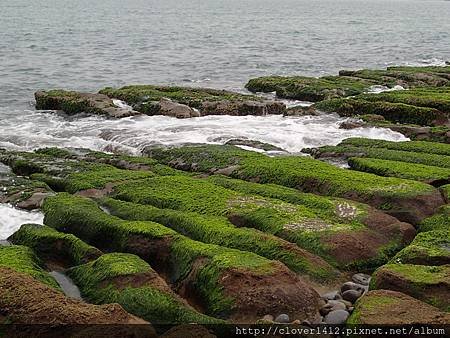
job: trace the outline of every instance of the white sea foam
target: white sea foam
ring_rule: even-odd
[[[0,204],[0,240],[5,240],[11,235],[19,229],[22,224],[32,223],[35,224],[43,224],[43,220],[44,216],[41,212],[35,211],[30,212],[22,210],[17,209],[7,204]]]
[[[369,88],[368,93],[378,94],[378,93],[394,91],[403,90],[405,90],[405,88],[399,85],[396,85],[392,87],[389,87],[381,85],[374,85]]]
[[[339,128],[339,124],[346,119],[330,114],[318,116],[286,117],[276,115],[260,117],[254,116],[210,116],[187,119],[179,119],[162,116],[138,116],[121,119],[108,119],[98,116],[68,119],[56,114],[31,111],[19,117],[6,119],[7,123],[0,126],[0,144],[7,148],[28,150],[50,146],[87,148],[103,151],[119,151],[137,154],[146,146],[158,144],[165,145],[179,145],[187,143],[199,143],[220,144],[234,138],[244,138],[269,143],[291,152],[297,152],[306,147],[313,147],[336,144],[348,137],[361,137],[399,141],[408,140],[403,135],[386,128],[365,127],[347,130]]]

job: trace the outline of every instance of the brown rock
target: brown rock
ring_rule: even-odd
[[[388,290],[375,290],[367,292],[365,296],[359,299],[352,314],[346,324],[391,325],[437,324],[448,324],[450,321],[450,314],[441,311],[434,307],[402,293]]]

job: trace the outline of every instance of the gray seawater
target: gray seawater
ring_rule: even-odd
[[[217,87],[240,88],[251,77],[269,74],[301,74],[318,75],[335,72],[341,68],[383,67],[389,64],[417,63],[426,60],[450,60],[450,1],[386,0],[96,0],[0,0],[0,106],[21,107],[32,99],[31,94],[38,88],[62,87],[83,90],[95,90],[107,85],[117,86],[132,83],[197,83]]]

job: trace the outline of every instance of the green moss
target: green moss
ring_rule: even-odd
[[[41,257],[45,259],[58,260],[68,260],[69,264],[76,265],[82,264],[88,261],[96,258],[101,255],[101,252],[97,249],[87,244],[73,235],[59,232],[49,227],[32,224],[25,224],[8,239],[15,244],[27,246],[33,249]]]
[[[252,79],[246,84],[246,88],[253,92],[276,92],[278,97],[310,101],[319,101],[330,98],[354,95],[360,94],[370,87],[372,82],[366,80],[346,77],[330,76],[319,78],[315,78],[300,76],[287,77],[277,76],[268,76]]]
[[[215,316],[219,315],[225,317],[232,309],[234,299],[230,296],[224,296],[220,282],[219,276],[229,269],[240,269],[251,272],[261,276],[272,273],[277,269],[276,263],[251,253],[199,242],[190,239],[160,224],[153,222],[139,222],[125,221],[105,213],[91,200],[66,194],[61,194],[46,199],[43,208],[45,215],[45,224],[77,235],[88,242],[102,248],[103,247],[109,250],[136,253],[144,259],[153,262],[170,275],[175,284],[181,282],[191,270],[196,261],[203,260],[193,277],[192,285],[198,292],[202,300],[207,306],[208,313]],[[142,250],[141,242],[147,243]]]
[[[352,145],[347,145],[347,139],[337,146],[325,146],[313,149],[305,149],[304,152],[311,153],[315,158],[326,157],[334,157],[337,155],[341,156],[345,158],[352,157],[369,157],[374,159],[378,159],[395,161],[420,164],[429,166],[445,168],[450,168],[450,156],[429,153],[409,151],[388,149],[380,147],[375,147],[360,145],[362,146]]]
[[[240,102],[248,100],[258,101],[262,101],[262,98],[251,95],[245,95],[227,91],[203,88],[177,87],[146,85],[132,85],[117,89],[109,87],[103,89],[99,92],[113,98],[117,98],[122,100],[133,106],[134,109],[146,114],[153,115],[157,109],[154,103],[163,98],[167,98],[180,103],[185,104],[193,108],[201,109],[204,102],[210,102],[229,101]]]
[[[339,145],[348,145],[361,147],[384,148],[394,150],[399,150],[403,151],[420,153],[433,154],[443,155],[450,156],[450,144],[447,144],[435,142],[417,141],[411,141],[397,142],[381,140],[362,138],[349,138],[345,140]]]
[[[221,321],[199,313],[185,304],[179,297],[175,295],[146,262],[134,255],[121,253],[113,253],[104,255],[92,262],[71,269],[68,273],[80,288],[84,297],[97,304],[119,303],[125,310],[138,316],[154,324],[167,324],[200,323],[205,324],[220,323]]]
[[[228,180],[222,177],[214,177],[207,180],[178,176],[167,176],[126,183],[116,186],[113,196],[121,200],[142,204],[152,205],[158,207],[198,213],[214,216],[225,216],[237,226],[253,228],[280,237],[296,244],[300,247],[320,256],[333,265],[344,268],[357,263],[349,259],[344,262],[336,262],[333,251],[335,248],[330,246],[330,237],[337,236],[346,237],[347,234],[359,231],[369,231],[361,220],[366,214],[365,210],[352,205],[352,203],[340,200],[328,201],[326,208],[321,208],[325,202],[306,194],[298,193],[272,185],[265,195],[276,195],[301,202],[297,204],[288,203],[281,200],[233,191],[212,183],[215,181],[235,188],[264,194],[264,185],[251,184],[247,186],[246,182],[235,180]],[[293,265],[290,256],[281,260],[296,271],[305,271],[309,274],[316,275],[310,265],[304,266]],[[385,262],[387,250],[380,248],[379,255],[368,260]],[[239,248],[248,250],[248,246],[244,246],[236,237],[235,243],[239,243]],[[271,250],[265,249],[256,253],[266,256]],[[399,239],[395,240],[397,251],[399,247]],[[238,234],[233,230],[237,237],[244,236]],[[218,233],[212,237],[220,237]],[[227,242],[226,246],[234,244]],[[361,261],[357,264],[365,264]],[[131,218],[134,213],[130,212]],[[212,241],[209,236],[207,240]]]
[[[409,123],[421,125],[435,125],[436,121],[443,117],[443,113],[434,108],[424,107],[420,107],[409,104],[388,102],[382,101],[366,100],[365,97],[356,96],[355,98],[332,99],[319,102],[314,104],[314,108],[326,112],[335,112],[342,116],[352,116],[372,114],[381,115],[388,121],[400,123]]]
[[[395,291],[399,291],[426,302],[443,310],[450,311],[450,301],[446,296],[446,291],[450,286],[450,265],[436,266],[431,266],[404,264],[389,264],[383,266],[376,271],[373,277],[374,281],[371,285],[371,288],[382,289],[391,289]]]
[[[72,193],[82,190],[105,187],[109,183],[114,183],[151,177],[155,175],[151,172],[124,170],[112,166],[101,164],[103,165],[98,164],[90,166],[89,170],[83,172],[73,173],[69,174],[65,179],[65,190]]]
[[[396,262],[413,264],[432,265],[450,264],[450,230],[446,230],[433,230],[419,233],[415,238],[411,244],[398,253],[392,260],[392,262]]]
[[[69,115],[73,115],[81,113],[93,114],[97,114],[101,115],[106,114],[106,110],[95,106],[85,95],[72,91],[67,91],[59,89],[42,92],[38,92],[35,94],[36,104],[36,109],[51,110],[61,110]],[[106,106],[103,108],[115,107],[111,102],[110,106]]]
[[[399,301],[393,297],[374,295],[370,295],[370,297],[362,297],[356,302],[354,310],[346,322],[347,325],[357,325],[362,324],[361,317],[365,312],[382,313],[386,307],[396,306],[394,305]]]
[[[445,113],[450,113],[450,87],[440,87],[434,88],[416,88],[408,90],[385,92],[378,94],[369,94],[357,96],[361,99],[372,102],[381,102],[381,101],[393,103],[401,103],[421,107],[433,108]]]
[[[204,242],[256,253],[266,258],[279,260],[285,264],[294,271],[307,274],[317,279],[331,279],[336,276],[336,272],[333,268],[317,257],[298,249],[276,237],[248,228],[237,228],[224,217],[205,216],[190,212],[183,212],[166,209],[159,209],[155,207],[125,202],[108,198],[100,201],[113,215],[130,220],[142,220],[158,222],[188,236],[193,239]]]
[[[447,184],[440,187],[440,189],[441,193],[446,201],[449,202],[450,200],[450,184]]]
[[[15,270],[15,271],[27,274],[40,281],[50,286],[59,290],[59,287],[57,283],[50,274],[49,274],[40,267],[40,262],[34,252],[29,248],[25,246],[12,245],[10,246],[0,246],[0,266],[10,268]]]
[[[450,169],[446,169],[438,167],[403,162],[369,158],[359,158],[353,157],[348,160],[350,167],[355,170],[367,172],[383,176],[395,177],[426,182],[428,183],[438,181],[447,182],[450,178]]]
[[[436,214],[423,220],[420,224],[419,228],[421,232],[431,231],[436,230],[440,230],[444,231],[446,230],[450,230],[450,206],[446,205],[440,208]]]

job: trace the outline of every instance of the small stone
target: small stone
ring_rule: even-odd
[[[301,321],[297,319],[298,320],[295,320],[290,324],[299,325],[301,324]]]
[[[346,300],[342,300],[344,299],[338,301],[342,303],[348,308],[354,305],[350,302]]]
[[[354,274],[352,277],[353,282],[366,286],[370,284],[369,283],[371,278],[371,276],[366,274],[360,273],[356,273],[358,274]]]
[[[333,292],[329,292],[323,295],[322,296],[323,299],[328,300],[334,300],[335,298],[338,293],[338,291],[331,291]]]
[[[323,316],[327,315],[328,313],[332,311],[332,306],[331,304],[327,304],[319,309],[319,313]]]
[[[268,314],[264,316],[263,316],[262,320],[265,321],[273,322],[274,321],[274,317],[272,315]]]
[[[340,300],[332,300],[327,303],[332,306],[332,310],[337,310],[341,309],[344,310],[346,309],[346,305]]]
[[[278,315],[275,319],[275,322],[280,323],[290,323],[290,320],[288,315],[286,314],[282,314]]]
[[[352,282],[345,282],[341,287],[341,291],[342,295],[343,295],[345,291],[350,290],[354,290],[359,291],[362,293],[363,293],[365,289],[364,285],[359,284]]]
[[[348,290],[344,292],[343,295],[344,300],[346,300],[352,303],[355,303],[358,298],[361,297],[362,293],[361,291],[355,290]]]
[[[350,313],[352,313],[354,311],[354,307],[349,307],[347,311]]]
[[[336,325],[343,324],[344,324],[349,316],[349,314],[347,311],[343,310],[336,310],[329,313],[329,314],[325,316],[324,320],[326,324]]]

